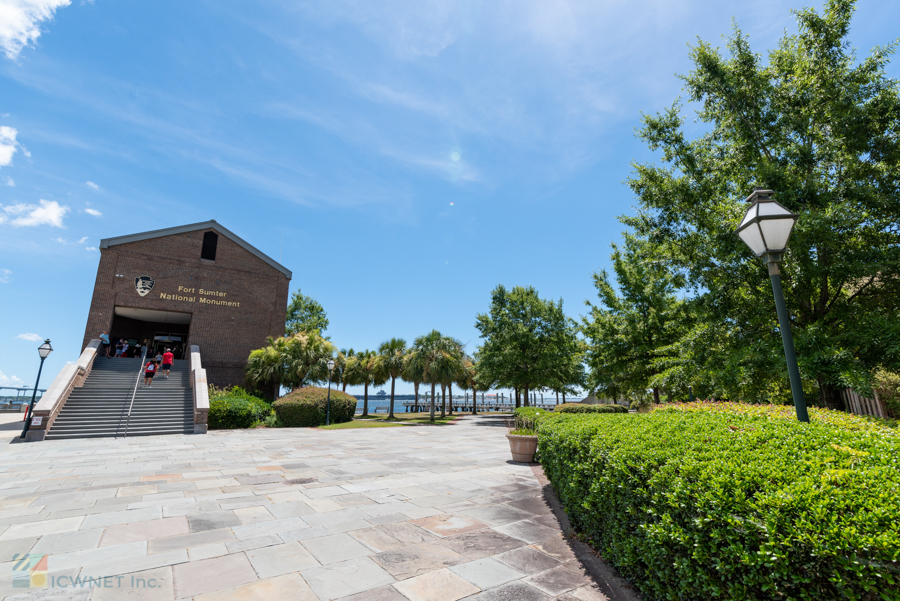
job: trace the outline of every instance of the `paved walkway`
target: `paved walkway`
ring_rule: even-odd
[[[545,500],[532,467],[511,463],[503,423],[497,416],[468,417],[445,427],[408,427],[326,431],[291,429],[215,432],[207,435],[52,441],[4,446],[0,454],[0,550],[0,598],[28,599],[265,600],[453,601],[465,598],[487,601],[592,600],[606,599],[575,558]],[[30,581],[15,578],[13,555],[47,554],[47,589],[20,588]]]

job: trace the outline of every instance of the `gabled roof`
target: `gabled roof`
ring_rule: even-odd
[[[284,274],[288,279],[292,279],[292,272],[226,228],[219,224],[214,220],[204,222],[174,227],[129,235],[102,239],[99,248],[108,248],[112,246],[195,231],[208,229],[212,229],[228,238],[249,252]]]

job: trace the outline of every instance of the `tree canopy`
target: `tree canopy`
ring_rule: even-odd
[[[492,293],[489,312],[477,315],[475,325],[484,341],[479,353],[479,368],[484,380],[496,382],[501,386],[515,388],[524,391],[527,405],[528,391],[543,388],[562,390],[560,386],[578,383],[565,380],[577,376],[573,364],[573,357],[580,357],[580,346],[576,337],[573,321],[564,314],[562,301],[542,300],[534,287],[515,287],[509,290],[500,284]],[[580,359],[575,359],[580,366]]]
[[[665,369],[664,359],[673,354],[672,346],[686,329],[687,315],[684,302],[676,298],[676,291],[683,281],[647,254],[644,242],[626,235],[623,250],[613,244],[614,251],[611,256],[618,292],[611,281],[607,270],[602,270],[594,274],[594,282],[599,294],[599,305],[587,304],[591,309],[590,315],[583,319],[583,332],[590,342],[586,360],[591,369],[590,389],[613,398],[636,394],[640,396],[650,388],[654,390],[655,401],[659,402],[660,375]]]
[[[853,0],[828,0],[821,15],[811,8],[796,12],[799,33],[785,36],[765,61],[751,51],[748,38],[736,26],[728,41],[728,57],[702,40],[689,53],[695,69],[682,78],[705,131],[692,139],[686,134],[680,101],[659,114],[645,116],[639,137],[661,155],[663,164],[634,164],[635,174],[627,181],[639,200],[637,215],[621,218],[637,237],[645,240],[655,258],[691,283],[694,326],[678,341],[679,352],[693,367],[681,372],[712,395],[749,399],[783,395],[786,378],[774,303],[765,268],[733,233],[747,206],[743,199],[757,186],[774,190],[778,201],[800,216],[781,266],[783,281],[805,388],[818,389],[821,404],[841,407],[836,389],[849,386],[866,391],[877,368],[900,369],[900,134],[900,95],[897,81],[886,76],[885,66],[896,45],[875,48],[870,55],[858,61],[848,40]]]
[[[287,309],[286,320],[286,334],[290,335],[300,332],[309,332],[316,331],[323,335],[329,324],[326,313],[322,305],[313,298],[302,294],[298,289],[292,296]]]

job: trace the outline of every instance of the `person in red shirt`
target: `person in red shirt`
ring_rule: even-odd
[[[152,380],[155,375],[157,371],[157,365],[155,360],[149,360],[145,367],[145,387],[152,387]]]
[[[166,348],[166,350],[163,356],[162,365],[162,369],[164,373],[165,378],[168,379],[170,370],[174,361],[174,356],[170,348]]]

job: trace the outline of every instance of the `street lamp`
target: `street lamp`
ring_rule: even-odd
[[[751,204],[735,233],[739,236],[758,257],[762,257],[767,264],[772,286],[797,418],[800,422],[809,422],[805,398],[800,377],[792,336],[790,320],[786,308],[778,264],[781,260],[790,235],[798,216],[771,198],[774,191],[755,187],[748,200]]]
[[[332,359],[328,359],[327,365],[329,373],[328,380],[328,389],[326,407],[326,425],[330,425],[330,398],[331,378],[333,370],[335,366],[335,361]]]
[[[31,401],[26,416],[24,427],[20,438],[24,439],[29,428],[34,409],[37,389],[39,385],[40,377],[44,361],[53,350],[49,339],[45,339],[44,343],[38,348],[41,361]]]

